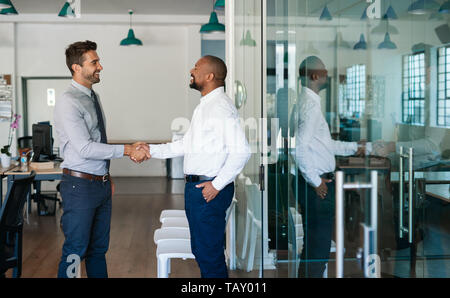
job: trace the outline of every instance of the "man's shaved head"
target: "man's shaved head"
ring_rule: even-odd
[[[223,82],[223,85],[224,84],[226,76],[227,76],[227,69],[226,65],[223,60],[215,56],[207,55],[202,57],[202,61],[203,59],[209,67],[209,71],[213,73],[216,81]]]
[[[190,74],[191,74],[190,87],[199,91],[204,95],[213,90],[217,88],[225,85],[225,80],[227,73],[227,68],[224,62],[220,58],[208,55],[204,56],[197,61],[193,69],[191,69]]]
[[[309,86],[313,83],[321,78],[325,78],[326,80],[327,75],[327,71],[324,64],[322,60],[316,56],[309,56],[303,60],[299,67],[299,76],[303,87],[304,86]],[[319,89],[321,89],[327,85],[320,83]]]

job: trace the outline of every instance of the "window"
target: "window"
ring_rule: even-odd
[[[436,118],[438,126],[450,126],[450,46],[449,46],[439,48],[438,53],[438,85],[437,108],[437,118]]]
[[[403,78],[402,113],[402,121],[409,124],[424,125],[425,123],[424,111],[425,97],[425,54],[423,52],[404,56],[403,61]]]
[[[350,117],[360,118],[364,112],[365,108],[366,84],[366,76],[365,65],[354,65],[348,68],[347,67],[346,78],[346,83],[340,85],[339,90],[339,102],[340,112],[341,116]]]

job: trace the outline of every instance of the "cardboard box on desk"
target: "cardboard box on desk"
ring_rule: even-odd
[[[53,169],[55,165],[53,161],[49,161],[47,162],[31,162],[29,166],[34,169],[38,170],[49,169]]]

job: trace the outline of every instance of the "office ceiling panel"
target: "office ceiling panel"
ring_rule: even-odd
[[[81,13],[92,14],[126,14],[129,9],[133,9],[136,14],[159,15],[171,15],[175,14],[184,15],[201,15],[208,14],[212,11],[214,0],[81,0]],[[33,13],[42,14],[51,14],[58,13],[64,4],[65,0],[12,0],[13,4],[19,12],[29,14]]]

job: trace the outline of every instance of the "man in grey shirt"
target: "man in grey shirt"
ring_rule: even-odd
[[[110,159],[128,156],[134,161],[139,163],[151,157],[148,146],[140,142],[130,145],[108,145],[104,117],[98,96],[92,89],[93,84],[100,82],[100,71],[103,69],[96,51],[97,47],[96,42],[86,41],[71,44],[66,50],[66,63],[72,74],[72,83],[57,101],[54,114],[56,132],[60,142],[60,150],[64,161],[61,165],[63,172],[60,188],[63,209],[62,222],[62,227],[65,237],[58,273],[58,277],[76,277],[79,261],[85,259],[86,270],[88,277],[108,277],[105,255],[108,249],[111,215],[111,198],[114,191],[114,186],[109,175]]]

